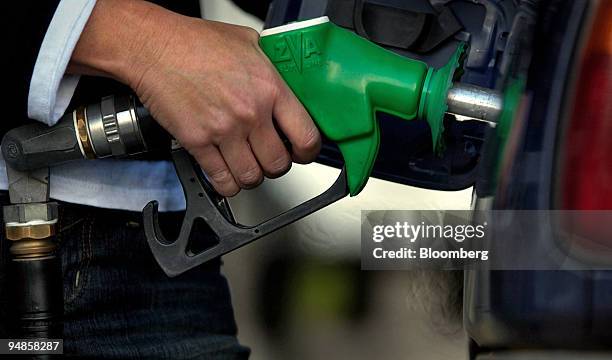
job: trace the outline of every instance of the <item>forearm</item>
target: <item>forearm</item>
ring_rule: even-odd
[[[67,71],[69,73],[110,77],[131,86],[152,66],[172,37],[172,32],[181,16],[158,6],[142,0],[98,0],[73,52]]]

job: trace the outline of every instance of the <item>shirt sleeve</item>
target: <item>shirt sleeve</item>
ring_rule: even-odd
[[[65,74],[66,69],[80,35],[94,7],[96,0],[61,0],[57,7],[48,27],[39,50],[31,77],[28,95],[28,117],[51,125],[55,124],[63,114],[69,104],[80,76]]]

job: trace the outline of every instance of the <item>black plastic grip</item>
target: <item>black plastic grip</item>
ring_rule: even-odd
[[[135,113],[137,117],[141,133],[146,145],[147,152],[149,152],[169,154],[171,146],[171,137],[150,114],[148,110],[141,104],[137,98],[135,100]]]
[[[79,146],[76,132],[74,127],[73,114],[70,112],[64,115],[55,126],[49,127],[40,123],[33,123],[10,130],[3,138],[1,147],[3,157],[7,164],[13,168],[20,171],[26,171],[70,161],[84,158]]]

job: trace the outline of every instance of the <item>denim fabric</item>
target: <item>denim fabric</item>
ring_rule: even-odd
[[[159,269],[146,243],[139,213],[95,208],[69,204],[61,204],[57,238],[64,276],[65,317],[64,322],[64,351],[66,355],[82,358],[211,359],[248,359],[249,349],[240,345],[236,337],[236,329],[227,282],[220,272],[220,260],[213,261],[174,278],[169,278]],[[182,219],[179,213],[162,213],[159,218],[163,228],[176,228]],[[7,258],[7,242],[2,231],[0,242],[4,263]],[[7,291],[2,291],[4,273],[0,270],[0,298],[5,297]],[[0,311],[7,311],[5,299],[0,299]]]

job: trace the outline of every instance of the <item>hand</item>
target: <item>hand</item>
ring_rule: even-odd
[[[277,177],[289,170],[292,160],[302,163],[312,161],[320,150],[320,136],[311,118],[278,74],[258,45],[259,33],[249,28],[181,16],[145,2],[128,0],[128,10],[124,0],[99,0],[73,54],[69,71],[110,76],[129,85],[158,122],[178,140],[180,144],[194,156],[220,194],[231,197],[242,188],[250,188],[259,184],[264,177]],[[288,153],[274,126],[273,117],[292,145],[292,156]]]

